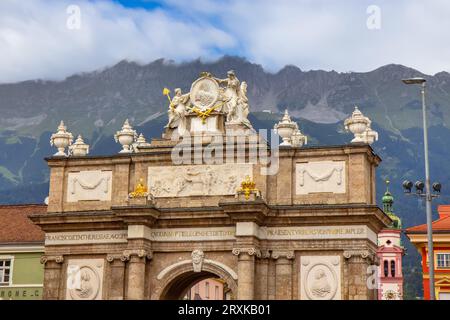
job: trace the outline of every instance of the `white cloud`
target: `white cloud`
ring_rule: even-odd
[[[59,0],[32,0],[28,1],[0,0],[0,82],[8,82],[38,78],[61,78],[77,72],[88,71],[110,65],[124,59],[147,62],[160,58],[173,59],[177,61],[213,55],[211,48],[216,46],[222,51],[233,46],[235,40],[228,34],[210,25],[195,24],[172,19],[168,13],[161,10],[147,11],[140,9],[129,9],[113,3],[104,1],[98,2]],[[81,10],[81,28],[77,30],[67,28],[66,22],[69,17],[65,9],[71,4],[77,4]]]
[[[193,0],[188,3],[181,0],[167,0],[166,5],[154,10],[130,9],[109,1],[65,0],[0,0],[0,82],[10,82],[36,78],[59,79],[74,73],[98,69],[125,59],[146,63],[158,58],[164,58],[182,61],[198,58],[213,59],[223,54],[237,53],[253,62],[259,63],[269,70],[275,71],[287,64],[295,64],[304,70],[317,69],[344,71],[367,71],[389,63],[400,63],[431,74],[444,70],[450,70],[450,44],[448,40],[450,28],[450,2],[445,0],[423,1],[419,0],[379,1],[348,0],[344,1],[305,0],[279,1],[267,0],[255,1],[231,0],[218,2],[211,0]],[[71,30],[66,27],[67,14],[66,9],[71,4],[77,4],[81,10],[81,30]],[[366,10],[369,5],[378,5],[381,10],[381,30],[369,30],[365,24],[368,17]]]

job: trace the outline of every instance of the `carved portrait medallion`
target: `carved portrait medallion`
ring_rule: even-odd
[[[97,272],[93,267],[89,266],[83,266],[77,271],[78,273],[74,277],[76,283],[69,291],[70,295],[73,300],[95,300],[99,292],[100,286],[100,278]]]
[[[102,283],[104,262],[103,259],[71,259],[68,264],[67,269],[66,299],[73,300],[98,300],[102,299]]]
[[[311,300],[331,300],[335,296],[337,288],[336,282],[337,284],[336,274],[328,265],[323,263],[319,263],[310,268],[307,273],[305,279],[306,284],[305,289],[306,289],[306,293]]]
[[[190,99],[193,105],[203,111],[208,109],[214,106],[219,97],[219,85],[216,80],[208,76],[205,76],[198,79],[192,83],[190,94]]]
[[[310,300],[341,300],[341,286],[340,275],[341,271],[340,264],[340,260],[339,256],[301,256],[300,271],[301,275],[300,280],[300,295],[301,299]]]

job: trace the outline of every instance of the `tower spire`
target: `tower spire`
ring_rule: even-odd
[[[401,229],[401,219],[397,216],[395,214],[393,208],[394,198],[392,194],[390,193],[389,188],[390,181],[387,179],[386,181],[385,179],[386,186],[386,190],[383,197],[382,196],[383,211],[393,220],[392,227],[397,229]]]

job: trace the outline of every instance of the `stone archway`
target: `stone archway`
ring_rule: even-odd
[[[154,294],[154,298],[161,300],[177,300],[182,298],[190,287],[199,281],[211,278],[219,278],[224,281],[231,292],[231,299],[235,299],[237,295],[237,275],[232,269],[220,263],[212,261],[204,261],[201,272],[195,272],[191,260],[186,260],[174,264],[161,271],[158,277],[161,282],[160,290]]]

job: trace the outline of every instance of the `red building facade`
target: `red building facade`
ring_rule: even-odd
[[[450,205],[440,205],[438,208],[439,216],[438,220],[433,221],[432,225],[433,231],[433,240],[435,272],[435,295],[437,300],[450,300]],[[423,283],[424,295],[424,299],[429,300],[430,296],[429,268],[427,243],[427,228],[426,224],[423,224],[406,229],[407,236],[417,249],[422,257]]]

